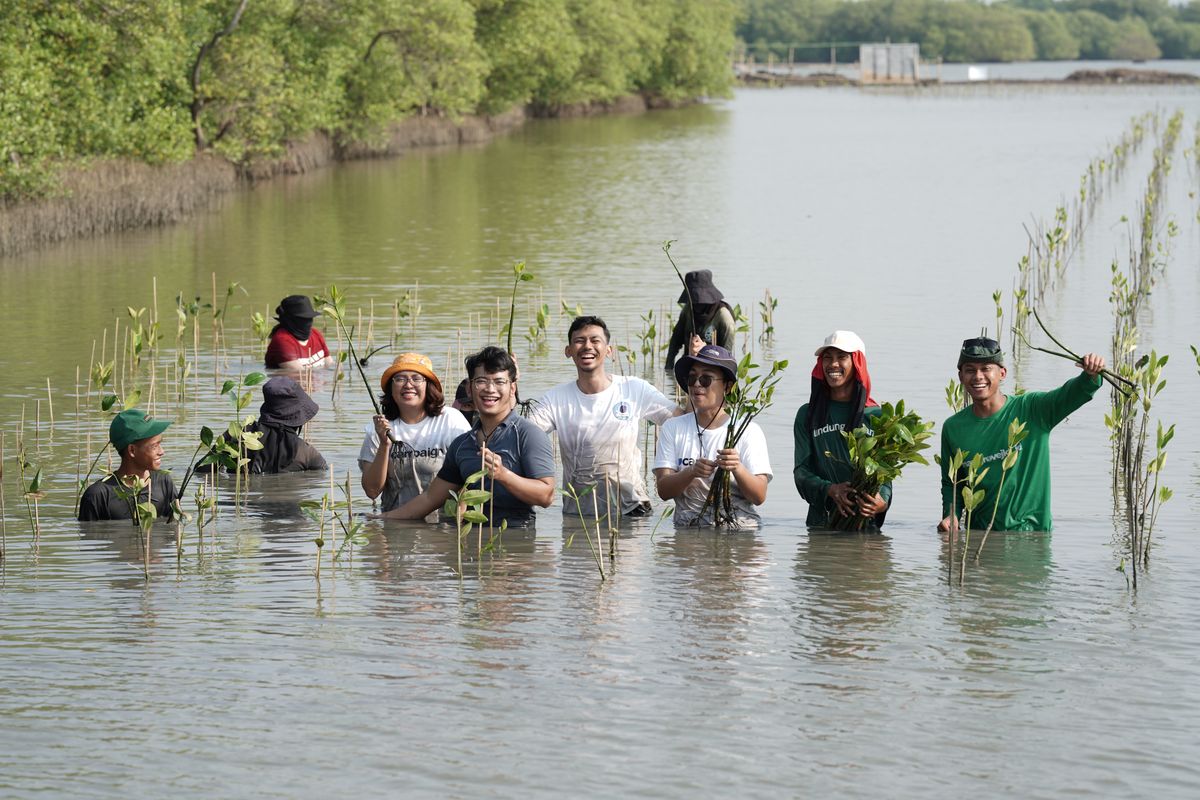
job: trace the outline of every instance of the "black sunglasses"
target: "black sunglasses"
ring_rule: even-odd
[[[713,382],[719,380],[724,381],[724,377],[719,377],[708,374],[700,374],[696,375],[689,375],[686,382],[689,387],[699,384],[703,388],[709,388]]]

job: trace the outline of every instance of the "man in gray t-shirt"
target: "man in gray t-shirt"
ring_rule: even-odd
[[[466,366],[471,379],[471,395],[479,417],[472,430],[457,437],[449,446],[442,469],[422,494],[380,516],[387,519],[419,520],[443,506],[451,492],[461,488],[468,477],[482,469],[487,475],[486,488],[493,493],[493,500],[485,505],[485,513],[494,510],[493,525],[507,519],[510,525],[525,525],[533,522],[535,506],[547,507],[551,504],[555,491],[553,452],[549,437],[515,412],[517,370],[510,354],[498,347],[487,347],[467,359]]]

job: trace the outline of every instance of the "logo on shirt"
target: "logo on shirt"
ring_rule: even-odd
[[[613,416],[620,421],[628,421],[632,416],[632,406],[627,400],[620,400],[613,408]]]
[[[683,467],[690,466],[695,464],[695,458],[685,457],[681,457],[677,459],[677,467]]]
[[[443,448],[435,447],[419,450],[415,450],[411,448],[406,444],[401,442],[395,442],[392,446],[390,455],[392,459],[413,458],[439,458],[444,456],[445,452]]]

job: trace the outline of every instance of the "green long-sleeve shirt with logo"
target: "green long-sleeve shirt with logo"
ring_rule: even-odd
[[[1071,413],[1089,401],[1101,385],[1100,378],[1081,373],[1054,390],[1006,397],[1004,406],[990,417],[978,418],[970,406],[949,418],[941,430],[941,458],[946,466],[959,448],[965,452],[965,463],[979,453],[989,469],[980,486],[985,492],[984,500],[972,513],[972,528],[985,528],[995,508],[995,530],[1048,531],[1052,529],[1049,448],[1049,432]],[[996,494],[1002,475],[1001,465],[1007,452],[1009,424],[1016,418],[1027,425],[1028,434],[1018,447],[1019,455],[1015,464],[1005,476],[998,507]],[[950,515],[954,488],[944,466],[942,472],[942,496],[943,516]],[[962,516],[961,482],[952,507],[956,516]]]
[[[812,527],[826,527],[832,506],[828,499],[828,489],[832,484],[850,481],[849,451],[841,431],[850,423],[853,410],[849,402],[830,401],[828,405],[828,419],[825,425],[811,432],[807,422],[808,404],[801,406],[796,415],[794,425],[794,481],[798,491],[809,504],[806,525]],[[892,486],[886,483],[880,490],[880,496],[889,504],[892,496]],[[864,422],[880,413],[880,408],[872,406],[864,409]]]

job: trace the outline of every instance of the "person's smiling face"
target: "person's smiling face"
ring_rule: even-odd
[[[397,373],[391,378],[391,391],[392,399],[401,410],[408,409],[413,411],[423,410],[426,397],[426,378],[418,372],[405,370]]]
[[[589,325],[576,330],[572,335],[570,341],[565,349],[566,356],[571,358],[577,369],[581,372],[590,373],[603,368],[605,361],[611,353],[611,347],[602,328],[596,325]]]
[[[1001,383],[1006,374],[1006,369],[1002,366],[988,362],[966,362],[959,369],[959,377],[965,391],[974,403],[986,403],[992,400],[1001,390]]]
[[[854,378],[855,372],[852,360],[852,354],[834,347],[828,347],[822,353],[821,358],[822,370],[824,374],[825,380],[831,391],[835,391],[846,387]]]
[[[713,412],[722,406],[728,385],[724,372],[718,368],[711,366],[697,363],[692,365],[688,374],[688,393],[694,409],[699,413]]]

